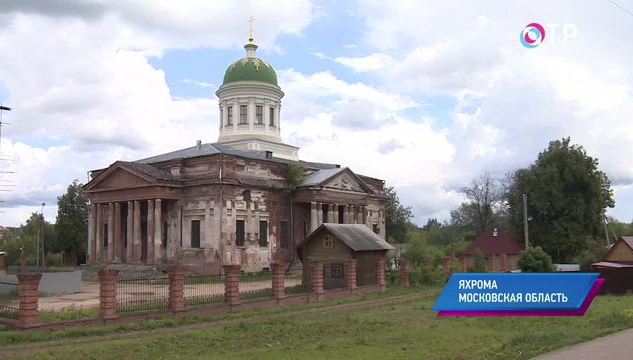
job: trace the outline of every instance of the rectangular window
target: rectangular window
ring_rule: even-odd
[[[333,248],[333,241],[331,237],[329,236],[325,236],[324,241],[324,248]]]
[[[375,234],[379,234],[379,228],[377,224],[373,224],[373,231]]]
[[[246,124],[248,123],[247,116],[247,105],[240,105],[240,112],[239,117],[240,115],[240,120],[239,124]]]
[[[227,125],[232,125],[233,123],[233,108],[234,107],[230,106],[228,107],[227,108]]]
[[[223,114],[223,110],[224,109],[220,108],[220,124],[223,124],[224,122]]]
[[[104,224],[103,225],[103,246],[107,248],[108,246],[108,224],[106,223]]]
[[[344,277],[343,264],[339,263],[332,263],[331,266],[331,277],[334,278],[342,278]]]
[[[257,105],[256,108],[256,120],[257,124],[262,124],[263,126],[263,106]]]
[[[271,126],[275,126],[275,111],[273,107],[270,107],[269,110],[269,125]]]
[[[163,224],[162,235],[161,241],[161,245],[164,249],[165,248],[167,247],[168,233],[168,223],[166,220]]]
[[[191,220],[191,248],[200,248],[200,220]]]
[[[259,232],[259,246],[264,247],[268,246],[268,237],[267,239],[268,232],[268,225],[267,221],[260,221]]]
[[[289,240],[289,235],[288,222],[286,221],[282,221],[280,225],[280,229],[281,247],[284,249],[288,249],[290,245]]]
[[[244,246],[245,240],[245,221],[243,220],[236,220],[236,246]]]

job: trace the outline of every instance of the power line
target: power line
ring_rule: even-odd
[[[618,4],[614,1],[612,0],[610,0],[608,1],[617,7],[631,16],[633,16],[633,12],[632,12]]]

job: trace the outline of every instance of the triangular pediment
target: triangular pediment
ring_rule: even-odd
[[[148,175],[141,172],[136,171],[132,168],[128,168],[123,162],[116,162],[102,172],[88,183],[84,188],[87,191],[91,191],[108,190],[143,186],[155,183],[155,179]]]
[[[366,193],[370,193],[372,192],[367,185],[350,170],[345,168],[344,170],[328,179],[324,181],[321,185],[322,187],[327,188],[353,192]]]

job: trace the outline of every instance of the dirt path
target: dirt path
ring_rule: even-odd
[[[99,283],[83,281],[82,286],[82,292],[78,293],[40,297],[38,305],[39,310],[60,310],[66,308],[82,309],[95,308],[99,307]],[[127,298],[127,303],[141,302],[144,298],[151,297],[168,297],[168,285],[146,285],[142,287],[123,287],[120,283],[117,291],[119,294],[123,293]],[[185,297],[222,295],[224,292],[224,283],[218,283],[216,284],[201,284],[185,285]],[[245,281],[240,283],[240,293],[271,288],[272,283],[268,280],[247,282]],[[285,286],[289,287],[297,285],[301,283],[301,279],[286,279]]]
[[[621,360],[628,360],[633,358],[632,350],[633,336],[633,328],[582,343],[574,345],[535,357],[534,360]]]
[[[360,301],[346,304],[336,305],[306,309],[300,309],[274,314],[257,315],[247,318],[240,318],[197,323],[175,327],[136,331],[98,336],[93,336],[75,339],[68,339],[31,343],[24,343],[13,345],[7,345],[2,347],[2,356],[22,355],[53,350],[63,350],[63,348],[72,348],[77,345],[101,344],[105,341],[110,341],[120,339],[128,339],[132,337],[139,339],[158,334],[162,334],[167,335],[180,332],[187,329],[196,329],[215,328],[220,326],[252,321],[259,321],[287,317],[291,318],[308,314],[322,314],[345,311],[361,307],[373,308],[395,303],[399,303],[412,301],[435,294],[432,290],[418,293],[406,295],[394,296],[382,299]]]

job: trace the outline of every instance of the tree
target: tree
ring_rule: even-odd
[[[476,231],[480,233],[490,229],[493,221],[493,217],[495,209],[503,199],[503,192],[498,181],[493,178],[490,174],[484,173],[477,178],[473,179],[469,187],[462,188],[461,191],[467,197],[470,202],[464,210],[464,216],[475,216],[470,221],[477,226]]]
[[[401,204],[394,188],[395,187],[387,187],[385,193],[390,199],[386,209],[386,231],[392,241],[398,243],[403,243],[405,240],[406,233],[413,215],[412,214],[411,207],[406,207]]]
[[[550,142],[548,148],[539,153],[537,160],[529,167],[515,172],[507,194],[509,221],[515,233],[523,234],[523,204],[522,195],[527,193],[528,203],[528,214],[531,219],[529,226],[529,240],[532,245],[539,246],[557,262],[567,262],[584,252],[587,248],[588,239],[602,237],[604,233],[603,218],[607,207],[614,207],[609,178],[598,167],[598,160],[587,155],[582,146],[571,144],[570,137]]]
[[[450,212],[451,219],[450,220],[451,225],[463,229],[467,229],[477,231],[479,227],[478,226],[476,207],[474,203],[470,202],[462,202],[458,208]]]
[[[58,238],[54,250],[64,253],[64,264],[69,265],[76,265],[78,260],[84,259],[86,250],[88,227],[88,216],[89,210],[88,199],[82,194],[82,185],[76,179],[68,187],[66,193],[58,197],[58,212],[56,221],[56,225]]]
[[[551,272],[555,270],[552,264],[552,258],[540,247],[529,247],[522,251],[519,256],[518,265],[522,272]]]
[[[429,218],[427,221],[426,226],[425,224],[422,228],[423,231],[428,231],[434,228],[438,228],[442,226],[441,222],[436,219],[438,218]]]
[[[285,190],[288,195],[290,214],[290,229],[294,228],[293,210],[294,196],[297,189],[305,179],[305,169],[297,162],[291,162],[286,165],[285,172],[286,188]],[[289,271],[295,260],[293,248],[294,241],[291,236],[288,244],[282,244],[282,249],[286,245],[289,249],[291,259],[286,270]],[[289,234],[293,234],[291,230]],[[279,256],[275,254],[274,257]]]

